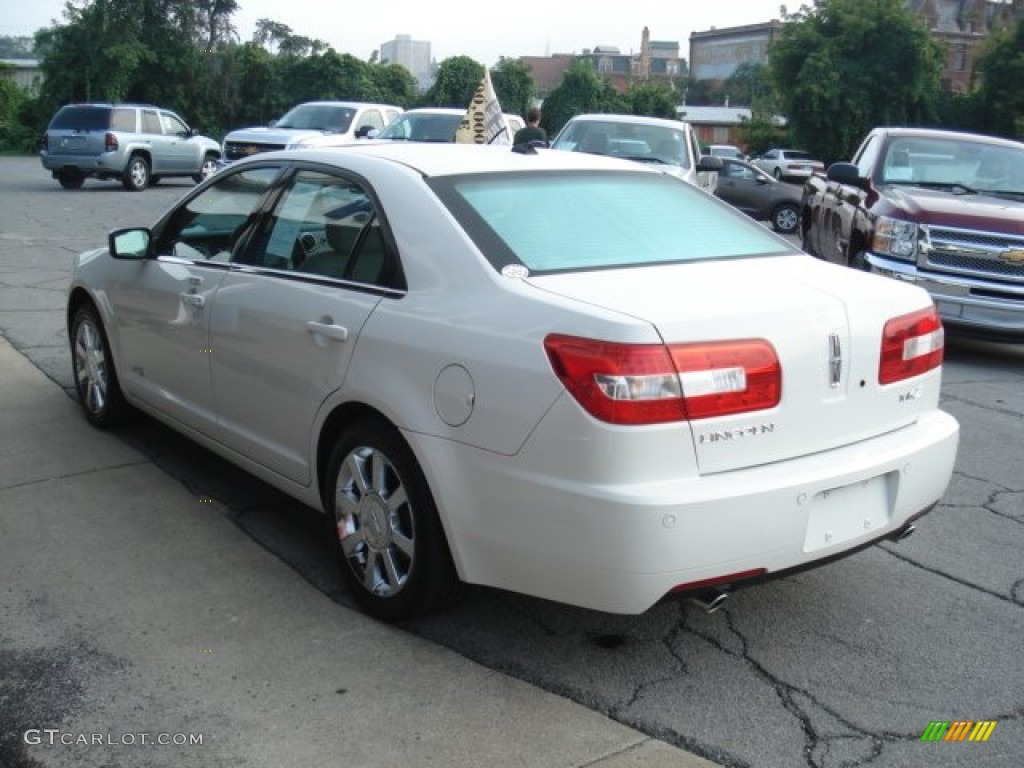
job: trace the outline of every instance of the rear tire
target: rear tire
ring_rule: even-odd
[[[108,341],[99,316],[94,307],[87,303],[78,308],[73,317],[70,335],[73,375],[80,405],[88,421],[97,427],[108,428],[122,422],[130,409],[123,398]]]
[[[149,164],[143,155],[135,154],[130,158],[123,177],[123,186],[129,191],[139,192],[144,190],[149,186],[150,176],[150,169]]]
[[[62,171],[57,174],[57,179],[62,188],[68,190],[76,190],[81,189],[84,183],[84,176],[76,173]]]
[[[459,584],[437,510],[424,476],[409,447],[393,427],[378,419],[363,419],[351,425],[340,436],[328,463],[325,485],[325,508],[332,526],[339,567],[356,603],[367,613],[385,622],[402,622],[438,609],[452,598]]]

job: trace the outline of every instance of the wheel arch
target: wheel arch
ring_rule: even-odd
[[[365,403],[352,401],[340,404],[333,409],[325,419],[320,429],[316,446],[315,462],[317,488],[322,510],[326,515],[329,511],[329,505],[326,496],[327,468],[334,445],[345,428],[361,419],[375,419],[390,425],[401,436],[400,432],[382,412]],[[417,461],[423,467],[411,446],[402,438]]]

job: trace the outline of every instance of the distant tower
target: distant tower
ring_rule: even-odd
[[[640,58],[638,77],[643,80],[649,79],[651,68],[651,53],[649,28],[646,25],[643,29],[642,36]]]

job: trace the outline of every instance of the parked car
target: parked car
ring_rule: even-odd
[[[551,149],[614,156],[654,165],[709,192],[714,192],[721,160],[701,154],[699,143],[691,126],[683,121],[628,115],[600,114],[586,114],[573,117],[563,126],[551,144]]]
[[[800,187],[781,182],[754,166],[741,160],[723,157],[715,194],[719,197],[755,219],[770,221],[777,232],[791,234],[797,230],[800,220],[800,210],[802,195]]]
[[[53,116],[41,140],[40,155],[42,164],[65,189],[80,189],[87,178],[118,180],[130,191],[141,191],[165,177],[191,177],[198,183],[215,171],[221,151],[217,142],[192,130],[179,115],[169,110],[151,105],[95,103],[79,103],[62,106]]]
[[[456,133],[467,110],[455,108],[424,107],[411,109],[398,116],[382,131],[374,135],[375,139],[395,141],[432,142],[450,143],[454,141]],[[504,114],[510,143],[515,131],[524,126],[523,118],[510,114]]]
[[[648,165],[580,153],[488,146],[379,142],[332,150],[269,153],[234,163],[178,202],[153,226],[114,230],[106,246],[75,258],[66,311],[74,378],[86,419],[110,427],[134,405],[325,514],[353,599],[378,618],[397,621],[441,606],[461,579],[604,611],[638,614],[671,594],[708,595],[717,604],[729,588],[831,561],[880,540],[900,537],[941,498],[953,470],[959,425],[939,407],[943,335],[936,311],[922,289],[816,260],[713,196]]]
[[[940,310],[945,325],[959,332],[1024,343],[1024,143],[986,135],[934,129],[882,126],[868,132],[851,162],[833,163],[825,176],[816,175],[804,185],[800,236],[805,251],[827,260],[915,284],[927,290]]]
[[[285,149],[316,148],[346,145],[368,137],[372,132],[381,130],[391,120],[402,112],[401,108],[393,105],[340,101],[315,101],[297,105],[276,121],[267,126],[238,129],[226,134],[223,144],[223,156],[229,162],[261,152]]]
[[[754,164],[778,180],[805,180],[816,172],[824,173],[825,168],[821,161],[813,158],[811,154],[803,150],[785,149],[770,149],[758,158],[754,160]]]
[[[747,156],[737,147],[733,145],[709,145],[706,150],[705,154],[709,154],[713,156],[743,160],[747,160]]]

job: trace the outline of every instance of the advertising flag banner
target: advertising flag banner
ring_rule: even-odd
[[[512,145],[511,135],[490,78],[489,71],[485,68],[484,75],[474,94],[455,136],[455,143],[492,144]]]

